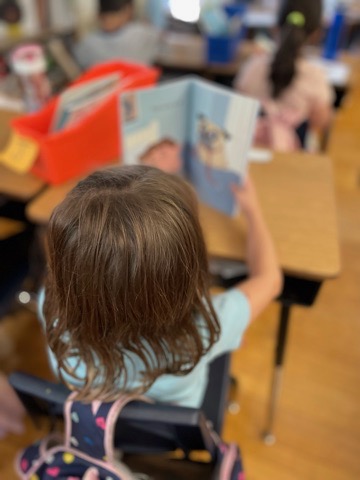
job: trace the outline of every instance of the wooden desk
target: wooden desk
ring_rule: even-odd
[[[43,181],[30,174],[21,175],[14,172],[2,165],[0,165],[0,194],[4,194],[15,199],[26,202],[36,195],[45,185]],[[0,151],[4,148],[8,140],[10,132],[10,121],[18,115],[17,113],[0,110]]]
[[[205,38],[197,34],[188,35],[180,33],[166,32],[163,38],[162,47],[156,62],[159,67],[164,69],[189,71],[203,76],[209,79],[219,76],[231,78],[235,76],[250,57],[257,54],[262,51],[261,47],[253,41],[249,40],[240,41],[234,60],[228,63],[208,63],[206,57],[206,42]],[[337,89],[346,90],[349,86],[351,75],[351,61],[349,61],[349,55],[341,55],[340,59],[335,61],[327,61],[321,57],[322,51],[317,47],[308,47],[306,50],[309,61],[316,64],[323,69],[325,75],[330,85]]]
[[[340,261],[338,233],[331,161],[325,156],[300,153],[288,154],[277,153],[271,162],[263,164],[251,164],[250,171],[258,192],[264,215],[274,240],[281,266],[285,275],[285,285],[279,300],[281,304],[281,311],[275,352],[272,388],[269,404],[269,413],[265,439],[267,443],[274,443],[273,428],[278,395],[281,381],[291,309],[293,305],[313,305],[324,280],[334,278],[340,273]],[[238,261],[245,260],[244,225],[241,218],[229,218],[201,204],[200,216],[209,252],[213,256]],[[28,205],[27,214],[32,221],[39,223],[46,224],[54,207],[60,202],[77,182],[73,181],[63,185],[49,188]],[[220,279],[222,286],[228,287],[239,281],[239,277],[230,279]]]
[[[252,164],[250,169],[259,197],[267,223],[272,234],[284,275],[284,289],[279,299],[281,307],[274,358],[273,376],[269,401],[267,424],[265,429],[264,442],[272,445],[276,440],[273,432],[281,383],[292,306],[297,305],[313,306],[323,281],[338,276],[340,272],[340,259],[338,233],[333,183],[332,166],[330,161],[326,156],[297,154],[276,154],[274,160],[267,164]],[[244,238],[242,223],[225,217],[202,206],[201,219],[211,254],[224,258],[242,259],[244,254],[244,244],[239,242],[239,238]],[[223,286],[229,288],[241,278],[222,281]]]
[[[331,162],[326,156],[300,153],[284,154],[277,153],[271,162],[263,164],[256,163],[250,164],[250,172],[257,189],[264,215],[272,235],[283,271],[287,274],[309,279],[319,280],[336,277],[340,271],[339,247]],[[244,258],[244,245],[239,243],[239,238],[243,238],[243,225],[240,219],[233,220],[202,205],[201,210],[201,219],[210,253],[219,257],[240,260]]]
[[[12,171],[1,165],[0,166],[0,193],[18,200],[25,202],[29,200],[35,196],[45,186],[44,182],[37,178],[29,174],[20,175]]]

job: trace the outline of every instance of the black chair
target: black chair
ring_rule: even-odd
[[[16,372],[10,375],[10,382],[18,394],[29,414],[36,420],[37,416],[45,414],[55,418],[62,416],[62,407],[65,400],[70,392],[63,384],[50,382],[28,374],[20,372]],[[228,353],[215,359],[210,365],[209,380],[203,404],[200,410],[161,405],[159,403],[159,408],[163,410],[167,408],[185,411],[195,410],[205,417],[211,424],[214,431],[220,435],[222,428],[227,404],[230,381],[229,371],[230,359],[230,354]],[[145,404],[143,409],[149,408]],[[125,409],[133,409],[130,406]]]
[[[222,426],[229,382],[229,354],[215,360],[210,367],[210,379],[204,403],[204,410],[163,404],[149,404],[135,401],[129,404],[122,411],[117,422],[115,434],[115,446],[124,453],[124,461],[132,470],[144,472],[156,480],[174,479],[211,479],[216,469],[216,445],[210,430],[209,418],[218,433]],[[41,416],[47,416],[54,420],[62,418],[64,403],[70,391],[62,384],[50,382],[24,373],[16,372],[11,374],[9,380],[25,407],[36,423]],[[209,452],[211,461],[204,463],[191,461],[189,457],[192,451],[203,450]],[[181,449],[183,453],[181,460],[175,460],[167,454]]]

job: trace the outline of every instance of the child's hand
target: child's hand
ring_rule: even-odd
[[[244,182],[241,186],[234,184],[232,186],[232,191],[240,210],[248,217],[250,217],[257,213],[261,211],[255,188],[252,181],[250,177],[247,177]]]

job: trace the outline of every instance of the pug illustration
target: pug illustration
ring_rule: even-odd
[[[208,119],[203,115],[199,115],[198,120],[198,141],[196,147],[198,157],[206,166],[218,169],[227,169],[226,148],[226,141],[230,140],[230,135],[223,129]]]

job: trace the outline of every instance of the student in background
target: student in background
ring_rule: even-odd
[[[249,180],[241,187],[234,187],[233,192],[248,223],[247,258],[249,278],[223,294],[211,297],[209,291],[209,278],[206,248],[198,217],[197,201],[191,187],[179,177],[148,166],[139,165],[113,168],[96,172],[78,184],[55,210],[50,220],[47,235],[48,269],[45,291],[39,297],[40,316],[45,323],[51,364],[54,370],[67,383],[77,388],[81,399],[114,399],[122,391],[139,391],[156,400],[194,407],[200,407],[207,384],[208,366],[215,357],[239,347],[246,327],[280,292],[282,279],[272,241],[262,216],[254,188]]]
[[[277,150],[290,151],[301,147],[296,130],[307,121],[309,130],[322,133],[329,124],[332,116],[333,92],[321,68],[308,60],[303,55],[303,48],[309,40],[321,28],[322,14],[322,0],[284,0],[279,13],[278,23],[279,31],[279,41],[275,54],[264,53],[253,56],[241,70],[236,78],[234,86],[239,91],[259,99],[262,103],[264,116],[259,121],[255,143]]]
[[[150,64],[154,62],[157,56],[160,33],[154,26],[146,23],[133,21],[133,0],[99,0],[99,13],[98,18],[99,28],[95,31],[84,36],[74,47],[74,54],[81,67],[85,69],[97,63],[119,58],[141,63]]]

